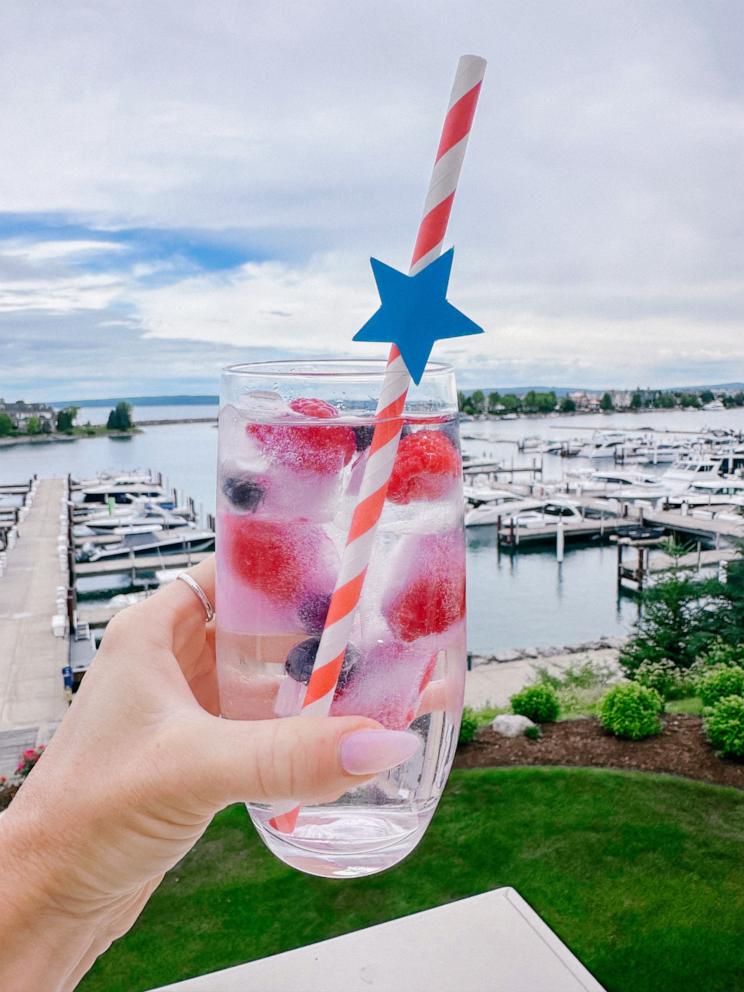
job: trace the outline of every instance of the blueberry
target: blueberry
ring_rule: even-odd
[[[297,681],[307,685],[309,681],[320,641],[318,637],[312,637],[301,642],[293,647],[286,659],[284,668],[287,674]],[[338,679],[337,688],[342,691],[347,684],[360,657],[360,653],[351,643],[346,650],[343,665]]]
[[[249,475],[243,475],[235,477],[229,477],[224,480],[222,488],[224,494],[236,508],[249,511],[255,513],[265,494],[265,489],[255,478]]]
[[[374,431],[374,425],[362,425],[353,428],[355,437],[356,451],[365,451],[371,444]]]
[[[303,627],[309,634],[318,635],[322,633],[330,605],[331,593],[309,593],[301,602],[298,608],[298,615]]]

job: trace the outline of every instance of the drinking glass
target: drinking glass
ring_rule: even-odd
[[[275,830],[270,806],[251,802],[247,809],[261,837],[274,854],[296,869],[321,876],[353,877],[381,871],[403,859],[422,838],[442,794],[457,743],[466,672],[464,509],[454,373],[450,367],[432,363],[407,398],[400,444],[330,714],[368,716],[390,730],[410,730],[421,738],[421,750],[406,762],[349,791],[331,803],[303,805],[293,831]],[[375,410],[386,367],[382,361],[297,361],[230,366],[223,372],[221,388],[217,509],[217,664],[222,717],[233,719],[270,719],[299,713],[322,630],[371,443]]]

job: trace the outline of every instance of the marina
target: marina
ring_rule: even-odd
[[[655,444],[657,463],[616,465],[616,457],[588,458],[586,444],[597,446],[596,429],[578,446],[579,425],[566,423],[567,440],[550,437],[557,427],[549,417],[538,434],[534,422],[475,421],[462,425],[468,544],[470,650],[486,655],[505,649],[585,641],[592,637],[623,637],[637,614],[637,593],[675,568],[718,575],[739,554],[736,542],[744,537],[744,465],[740,431],[679,431],[673,437],[674,462]],[[52,727],[66,709],[65,689],[78,684],[112,615],[210,554],[214,540],[213,466],[216,431],[199,419],[195,423],[148,427],[124,449],[100,438],[64,450],[66,465],[71,452],[83,454],[71,475],[35,479],[27,451],[3,452],[0,491],[0,623],[2,649],[0,731],[33,743],[42,728]],[[612,430],[613,440],[623,440],[624,460],[642,455],[649,433]],[[138,470],[136,457],[156,442],[162,471]],[[675,557],[666,554],[663,541],[672,535],[685,552]],[[104,470],[85,454],[96,448],[107,453]],[[50,475],[58,452],[47,449]]]

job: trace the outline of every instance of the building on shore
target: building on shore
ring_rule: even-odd
[[[8,415],[17,429],[22,431],[26,430],[29,421],[34,417],[42,424],[47,421],[53,428],[55,422],[55,412],[51,407],[38,403],[27,403],[21,399],[11,404],[0,397],[0,412]]]

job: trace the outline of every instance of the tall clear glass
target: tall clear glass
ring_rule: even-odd
[[[461,460],[457,422],[457,395],[452,368],[430,364],[420,384],[408,393],[402,436],[331,715],[364,715],[393,730],[409,729],[420,736],[423,747],[410,760],[326,804],[303,806],[292,834],[272,829],[270,807],[250,803],[249,814],[269,849],[289,865],[312,874],[351,878],[384,870],[404,858],[422,838],[441,796],[455,751],[462,707],[466,664],[465,619],[465,554]],[[374,413],[385,370],[385,362],[303,361],[232,366],[222,375],[219,435],[216,616],[218,673],[222,716],[233,719],[269,719],[299,713],[328,606],[372,438]]]

